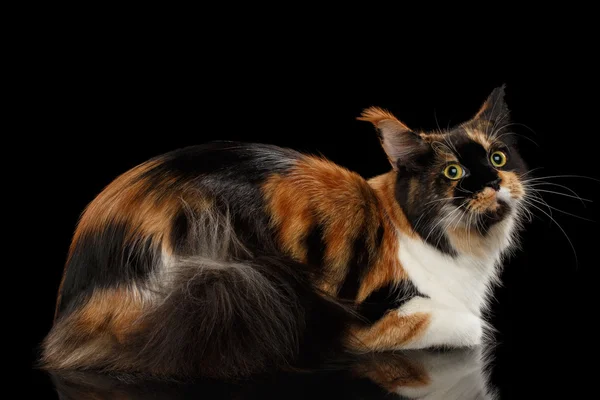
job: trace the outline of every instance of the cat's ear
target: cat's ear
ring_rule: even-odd
[[[427,150],[428,146],[420,136],[412,131],[389,112],[378,107],[372,107],[363,111],[358,120],[370,122],[375,126],[379,134],[382,146],[393,168],[398,170],[398,166],[403,166],[409,168],[415,167],[415,161],[423,152]]]
[[[495,88],[483,104],[473,119],[476,120],[484,120],[495,123],[508,120],[510,116],[510,112],[505,101],[505,85]]]

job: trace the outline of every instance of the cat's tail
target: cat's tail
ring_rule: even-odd
[[[163,302],[144,317],[143,328],[134,340],[138,345],[134,362],[139,370],[151,370],[177,374],[221,378],[245,376],[270,370],[284,369],[293,364],[311,362],[322,355],[325,348],[332,350],[349,315],[344,307],[313,289],[307,266],[288,260],[264,257],[254,258],[252,262],[216,261],[199,257],[193,257],[181,261],[176,267],[177,275],[175,285]],[[300,355],[300,346],[311,340],[308,351]]]
[[[146,291],[147,299],[137,299],[145,305],[139,314],[134,305],[135,301],[123,290],[112,296],[93,297],[83,308],[57,321],[44,343],[43,367],[48,370],[97,370],[113,373],[141,373],[155,376],[202,377],[225,379],[245,377],[262,373],[315,366],[342,347],[340,334],[353,316],[349,308],[319,292],[314,286],[309,266],[281,258],[257,257],[250,261],[228,261],[199,257],[189,257],[173,263],[152,296]]]

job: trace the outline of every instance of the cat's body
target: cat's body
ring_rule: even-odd
[[[187,148],[152,159],[119,177],[94,200],[82,216],[72,244],[59,294],[55,324],[44,344],[44,360],[50,369],[77,368],[144,372],[157,375],[242,376],[312,360],[338,345],[355,351],[375,351],[436,346],[471,346],[481,343],[485,323],[481,317],[503,254],[511,247],[524,191],[517,175],[525,170],[512,145],[499,141],[502,91],[495,91],[474,119],[446,134],[414,134],[392,116],[379,109],[369,109],[362,117],[376,125],[394,170],[368,180],[326,160],[273,146],[225,142]],[[510,159],[505,168],[484,166],[501,159],[497,152]]]

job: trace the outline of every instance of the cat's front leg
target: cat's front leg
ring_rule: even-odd
[[[417,349],[435,346],[470,347],[481,344],[483,333],[483,324],[481,318],[466,310],[459,310],[445,306],[429,298],[417,296],[404,304],[398,311],[400,318],[418,314],[424,314],[428,315],[428,323],[422,335],[415,336],[405,343],[401,348],[408,349]]]
[[[428,298],[417,296],[405,303],[398,309],[390,311],[373,325],[354,329],[351,333],[351,347],[363,350],[380,351],[404,349],[419,349],[436,346],[459,347],[471,347],[481,344],[483,333],[483,322],[479,317],[465,310],[459,310],[445,306]]]

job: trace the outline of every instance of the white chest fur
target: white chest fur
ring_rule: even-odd
[[[481,313],[487,306],[494,282],[498,277],[502,253],[510,247],[514,222],[513,218],[509,218],[491,228],[485,240],[479,243],[485,251],[484,256],[478,256],[463,254],[454,257],[444,254],[422,240],[399,233],[399,245],[398,256],[403,268],[416,288],[427,297],[415,296],[398,309],[398,315],[405,316],[417,313],[426,313],[429,317],[429,324],[426,332],[421,336],[404,345],[403,348],[423,348],[431,346],[471,346],[480,344],[485,333],[489,327],[481,317]]]
[[[420,240],[411,238],[400,233],[399,259],[404,269],[418,290],[440,304],[454,309],[467,311],[479,317],[491,290],[491,282],[497,278],[497,264],[499,260],[499,251],[489,257],[482,258],[466,255],[461,255],[454,257],[442,253]]]

